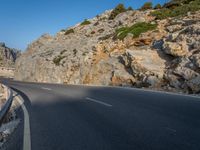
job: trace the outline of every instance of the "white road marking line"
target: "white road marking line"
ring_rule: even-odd
[[[177,132],[175,131],[177,130],[167,127],[164,128],[173,132]]]
[[[23,110],[24,114],[24,130],[23,145],[23,150],[31,150],[31,141],[30,126],[30,121],[28,112],[24,104],[24,102],[22,98],[20,98],[17,96],[16,98],[17,100],[20,104]]]
[[[41,87],[41,89],[51,91],[52,89],[44,87]]]
[[[87,97],[86,96],[86,100],[87,100],[98,103],[104,105],[108,107],[112,107],[112,105],[101,101],[97,100]]]

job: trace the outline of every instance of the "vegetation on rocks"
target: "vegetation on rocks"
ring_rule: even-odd
[[[53,60],[54,64],[57,66],[59,66],[61,61],[61,60],[65,58],[65,56],[58,55],[60,56],[56,56]]]
[[[147,2],[139,9],[142,10],[146,10],[154,8],[153,7],[153,6],[152,2]]]
[[[148,23],[142,22],[138,23],[137,23],[133,25],[130,27],[123,27],[116,30],[116,38],[122,40],[130,33],[131,35],[132,33],[134,38],[135,36],[135,38],[140,36],[141,33],[147,32],[147,31],[156,29],[157,25],[155,24]]]
[[[73,29],[69,29],[65,31],[65,35],[67,35],[75,32],[74,31]]]
[[[132,7],[128,7],[127,10],[123,4],[118,4],[112,11],[110,15],[109,20],[113,20],[116,16],[124,12],[129,11],[134,9]]]
[[[154,8],[155,9],[161,9],[162,8],[161,4],[157,4]]]
[[[164,5],[162,9],[152,12],[151,15],[155,16],[157,20],[158,19],[164,19],[170,17],[182,16],[187,14],[189,12],[193,12],[199,10],[200,10],[200,0],[185,0],[179,1],[176,0],[172,1]]]
[[[80,24],[83,25],[88,25],[92,23],[86,19]]]

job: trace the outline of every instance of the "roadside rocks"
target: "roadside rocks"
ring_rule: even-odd
[[[193,92],[194,93],[200,93],[200,77],[198,74],[198,76],[188,81],[187,84],[191,89]]]
[[[131,70],[133,76],[138,79],[142,81],[142,83],[147,83],[151,85],[149,86],[155,86],[156,84],[157,83],[161,81],[163,77],[165,69],[165,64],[166,60],[161,58],[158,53],[157,51],[147,50],[126,50],[126,51],[123,56],[123,59],[125,66]]]

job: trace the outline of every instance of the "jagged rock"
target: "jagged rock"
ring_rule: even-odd
[[[167,27],[168,32],[173,33],[177,31],[180,31],[182,29],[182,25],[178,24],[174,25],[172,25]]]
[[[166,40],[163,46],[163,48],[166,54],[169,54],[173,56],[186,56],[188,53],[189,52],[188,47],[186,41],[182,41],[181,43],[166,42]]]
[[[186,67],[180,67],[180,66],[176,68],[173,72],[173,73],[182,77],[186,80],[189,80],[195,78],[197,75],[198,77],[198,73],[197,73],[191,69]]]
[[[117,58],[111,58],[113,59],[106,60],[102,60],[98,63],[97,64],[92,66],[89,71],[88,74],[84,74],[84,79],[83,83],[86,84],[92,84],[90,83],[97,85],[124,85],[129,86],[133,85],[134,81],[134,77],[127,72],[126,71],[123,65],[124,64],[121,64]]]
[[[154,76],[148,76],[145,82],[149,84],[151,88],[152,87],[158,87],[161,82],[161,81],[158,77]]]
[[[151,85],[152,86],[154,86],[162,80],[164,74],[165,68],[165,59],[162,59],[159,55],[157,51],[145,50],[126,50],[126,52],[123,56],[123,60],[127,68],[131,69],[131,71],[134,77],[143,79],[142,80],[142,83],[147,83]]]
[[[196,67],[200,68],[200,51],[199,53],[192,56],[192,58],[191,58],[196,66]]]
[[[18,57],[20,56],[20,52],[19,51],[15,49],[9,48],[4,44],[6,43],[1,42],[0,45],[0,66],[3,67],[14,67],[15,62]]]
[[[176,89],[180,89],[182,84],[182,83],[183,82],[179,81],[179,77],[169,72],[167,72],[164,77],[165,80],[169,82],[170,86],[176,88]]]
[[[187,85],[191,88],[194,93],[199,93],[200,91],[200,76],[198,76],[196,77],[191,80],[187,82]]]
[[[154,41],[152,45],[153,48],[156,49],[161,50],[163,46],[164,42],[163,40],[157,40],[159,41]]]

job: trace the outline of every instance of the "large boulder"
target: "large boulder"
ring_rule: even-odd
[[[131,69],[133,76],[139,79],[143,82],[150,84],[150,86],[154,86],[162,80],[165,70],[165,66],[166,60],[160,57],[158,52],[157,51],[147,50],[126,50],[126,51],[123,56],[123,60],[126,67]]]

